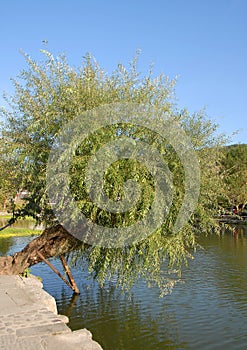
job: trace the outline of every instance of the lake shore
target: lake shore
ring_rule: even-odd
[[[68,326],[65,324],[69,322],[67,317],[62,315],[58,315],[55,299],[43,289],[42,283],[34,276],[26,278],[18,276],[12,276],[2,275],[0,278],[0,348],[20,350],[25,348],[27,350],[58,350],[102,350],[102,347],[92,339],[92,335],[87,329],[83,329],[72,332]]]
[[[0,231],[0,238],[18,237],[29,236],[36,236],[42,233],[44,231],[43,230],[41,226],[37,226],[35,225],[35,221],[32,217],[28,217],[24,219],[21,219],[14,224]],[[3,227],[12,216],[9,213],[5,212],[0,212],[0,227]]]

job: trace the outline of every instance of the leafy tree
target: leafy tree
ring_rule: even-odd
[[[208,119],[204,111],[192,115],[186,110],[178,110],[173,100],[175,81],[163,76],[153,77],[152,72],[143,77],[137,71],[137,56],[127,68],[120,64],[112,74],[106,74],[91,56],[87,54],[78,70],[69,66],[64,56],[55,57],[47,51],[42,51],[46,59],[38,63],[25,54],[28,68],[21,72],[18,79],[14,80],[15,92],[12,97],[5,97],[11,108],[1,111],[6,121],[2,134],[7,141],[6,148],[11,156],[7,161],[9,167],[16,161],[15,176],[21,179],[20,186],[30,193],[25,207],[17,213],[16,217],[29,214],[45,224],[47,228],[41,237],[32,242],[21,252],[6,262],[4,271],[18,273],[27,267],[40,261],[36,251],[40,251],[47,257],[61,254],[65,252],[74,251],[76,260],[83,258],[88,260],[89,271],[102,283],[114,275],[119,286],[128,287],[140,276],[144,276],[149,283],[158,285],[163,293],[172,286],[175,281],[168,275],[171,271],[179,273],[183,264],[191,257],[192,250],[196,248],[196,236],[203,232],[207,233],[216,223],[213,217],[217,208],[218,198],[222,191],[222,179],[218,176],[220,172],[220,147],[225,140],[216,136],[217,126]],[[72,236],[58,222],[56,217],[51,209],[47,193],[46,178],[47,164],[52,147],[55,143],[61,129],[80,114],[114,103],[127,103],[145,106],[147,113],[154,111],[163,118],[180,123],[182,129],[188,136],[192,146],[198,157],[201,169],[201,189],[197,207],[186,225],[177,232],[172,231],[184,200],[186,179],[183,161],[167,138],[145,127],[128,122],[128,117],[124,122],[104,127],[89,135],[77,146],[71,160],[69,188],[80,210],[94,223],[111,228],[130,226],[148,213],[155,194],[155,184],[150,172],[144,165],[132,159],[121,159],[114,162],[104,174],[104,186],[106,194],[115,202],[123,198],[123,184],[128,180],[134,178],[141,186],[140,198],[131,209],[123,213],[106,211],[91,202],[86,189],[85,178],[86,166],[91,156],[106,143],[124,136],[128,137],[134,141],[142,141],[157,149],[171,172],[174,191],[174,195],[169,214],[160,227],[145,238],[116,248],[84,243]],[[62,194],[59,198],[58,206],[63,204],[66,199]],[[59,184],[59,176],[53,181]],[[152,120],[150,113],[150,125]]]
[[[16,165],[13,159],[10,160],[11,156],[6,149],[6,141],[3,136],[0,139],[0,176],[1,180],[0,185],[0,210],[8,211],[12,211],[13,201],[17,192],[18,192],[20,183],[18,178],[16,175]]]
[[[243,206],[247,204],[247,144],[236,144],[224,148],[224,158],[222,159],[224,180],[226,187],[226,192],[228,200],[227,203],[229,205],[235,205],[238,207],[241,203]]]

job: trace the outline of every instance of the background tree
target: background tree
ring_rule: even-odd
[[[228,200],[227,203],[228,206],[236,206],[243,205],[243,206],[247,204],[247,144],[236,144],[224,148],[224,157],[222,161],[224,171],[223,172],[224,180],[226,187],[226,192]]]
[[[24,55],[29,68],[21,72],[18,80],[14,80],[15,92],[12,97],[5,97],[9,105],[9,110],[1,110],[6,121],[2,134],[7,141],[6,148],[11,156],[8,167],[12,165],[13,159],[18,165],[15,176],[22,180],[19,185],[30,193],[25,207],[15,216],[32,215],[47,227],[44,233],[21,252],[3,262],[6,266],[1,270],[7,273],[19,273],[27,267],[40,261],[37,251],[48,257],[76,250],[75,257],[87,259],[90,272],[103,284],[105,280],[115,276],[116,284],[123,287],[130,286],[138,277],[143,276],[151,284],[156,283],[164,293],[175,281],[168,275],[171,271],[179,273],[183,264],[191,257],[192,250],[196,248],[196,236],[217,226],[213,218],[222,189],[220,174],[220,147],[224,140],[216,135],[217,126],[207,118],[205,112],[191,114],[185,110],[179,111],[173,101],[175,81],[163,76],[153,77],[151,71],[144,77],[137,72],[137,56],[127,68],[120,64],[111,75],[105,73],[91,56],[87,55],[78,69],[70,67],[62,54],[56,58],[50,52],[42,51],[46,60],[37,63],[28,56]],[[141,165],[131,160],[122,160],[114,163],[106,173],[104,180],[107,194],[114,200],[121,196],[123,182],[133,177],[142,185],[141,201],[127,213],[121,215],[103,211],[92,204],[87,195],[83,178],[87,161],[92,154],[106,142],[122,135],[127,135],[134,140],[140,139],[157,148],[163,157],[173,175],[174,199],[168,216],[162,226],[143,240],[120,248],[106,248],[99,246],[91,246],[75,239],[58,223],[47,198],[46,177],[46,167],[51,148],[62,126],[85,111],[116,102],[125,102],[143,104],[169,115],[179,123],[190,139],[201,165],[201,191],[198,205],[187,225],[177,233],[173,233],[173,227],[184,197],[184,185],[185,179],[183,166],[176,152],[167,140],[145,128],[125,123],[102,129],[91,135],[78,146],[71,163],[70,173],[71,177],[70,188],[79,207],[92,221],[111,227],[117,227],[130,224],[147,213],[154,194],[154,184],[149,172]]]
[[[16,195],[20,187],[19,178],[18,180],[16,169],[17,165],[13,158],[11,160],[11,154],[7,152],[7,146],[6,148],[7,143],[3,135],[0,139],[0,180],[1,178],[0,185],[0,210],[12,212],[14,202],[13,202]]]

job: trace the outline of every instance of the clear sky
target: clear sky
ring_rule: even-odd
[[[176,89],[179,107],[186,107],[192,112],[205,107],[208,115],[220,125],[219,131],[228,135],[239,129],[239,133],[232,138],[232,143],[247,143],[247,114],[246,110],[247,96],[247,0],[127,0],[123,1],[111,0],[21,0],[2,0],[0,6],[1,63],[0,68],[0,95],[5,91],[9,93],[14,92],[9,78],[14,77],[25,67],[25,61],[19,52],[20,48],[38,60],[40,56],[39,49],[46,48],[54,53],[65,52],[71,65],[79,65],[86,52],[91,52],[99,63],[106,71],[111,72],[119,62],[127,65],[139,48],[142,52],[139,62],[139,70],[145,74],[149,68],[149,64],[153,62],[155,74],[163,73],[171,78],[179,77]],[[44,47],[43,40],[47,40],[48,44]],[[0,96],[0,105],[5,104]]]

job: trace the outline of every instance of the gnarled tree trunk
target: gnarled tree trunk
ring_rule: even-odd
[[[38,237],[31,241],[22,251],[18,252],[11,256],[0,257],[0,275],[13,275],[20,274],[24,272],[26,268],[30,267],[42,261],[40,257],[36,252],[40,252],[45,258],[60,256],[74,250],[78,248],[82,245],[82,242],[70,234],[64,229],[62,225],[58,225],[53,227],[45,229],[43,233]]]

